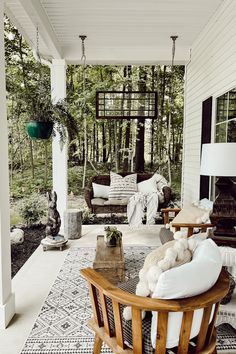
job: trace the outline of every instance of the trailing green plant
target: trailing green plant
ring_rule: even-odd
[[[26,223],[28,227],[32,225],[40,222],[42,218],[46,215],[46,202],[45,198],[41,195],[37,193],[33,193],[32,195],[28,197],[21,200],[18,204],[18,210],[20,215]]]
[[[104,228],[104,229],[106,233],[106,240],[109,241],[112,239],[116,239],[117,241],[121,241],[122,237],[122,232],[117,229],[117,227],[113,226],[108,226]]]
[[[66,99],[60,100],[54,104],[51,98],[51,91],[50,86],[48,82],[45,78],[40,78],[37,86],[33,88],[27,87],[24,92],[22,96],[23,100],[27,103],[26,120],[29,121],[46,122],[50,122],[54,124],[54,128],[53,132],[55,135],[56,129],[59,133],[62,141],[66,138],[66,129],[69,135],[69,136],[74,135],[78,133],[78,126],[75,118],[71,112],[71,108]]]

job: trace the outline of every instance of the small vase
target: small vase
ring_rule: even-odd
[[[117,243],[117,241],[115,237],[112,237],[112,238],[106,241],[108,247],[115,247]]]

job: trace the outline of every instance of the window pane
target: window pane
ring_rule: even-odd
[[[227,123],[225,123],[227,122],[216,125],[216,130],[215,141],[216,143],[220,143],[221,141],[221,143],[226,142],[226,129]]]
[[[217,98],[217,110],[216,123],[222,122],[227,120],[227,109],[228,97],[228,93],[227,93]]]
[[[229,91],[229,104],[228,119],[236,118],[236,89]]]
[[[236,142],[236,121],[234,120],[232,120],[228,122],[227,142]]]

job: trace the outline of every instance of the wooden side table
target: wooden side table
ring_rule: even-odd
[[[105,242],[103,234],[96,237],[97,239],[96,256],[93,264],[93,268],[114,284],[124,281],[124,275],[125,265],[123,247],[122,243],[114,247],[108,247]]]

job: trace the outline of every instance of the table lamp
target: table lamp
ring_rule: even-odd
[[[216,184],[219,192],[213,204],[213,209],[210,218],[211,222],[214,226],[213,233],[213,238],[217,244],[234,244],[236,247],[236,228],[235,230],[236,222],[236,183],[230,178],[236,176],[236,143],[214,143],[210,144],[203,144],[202,149],[200,175],[214,176],[218,177]]]

